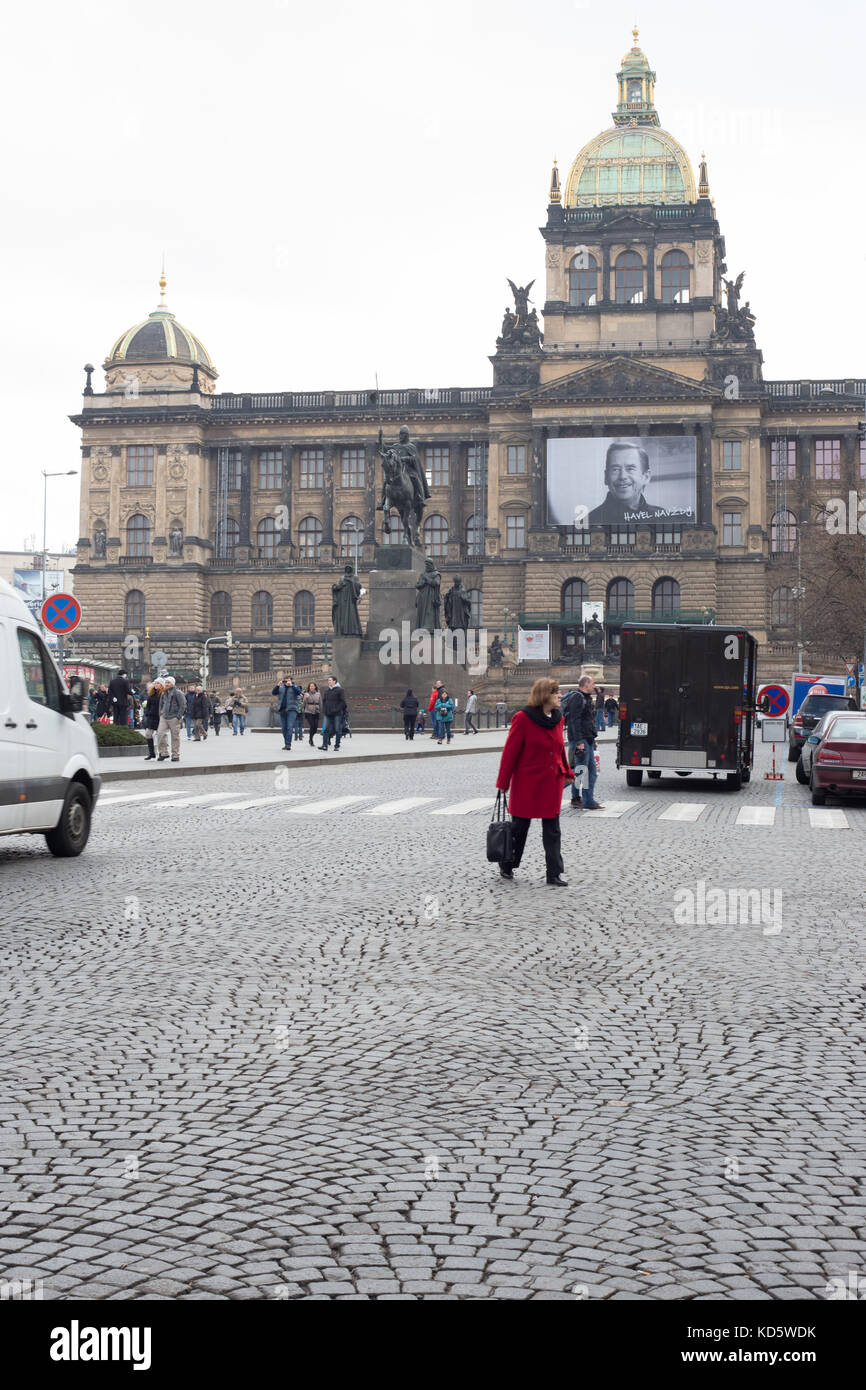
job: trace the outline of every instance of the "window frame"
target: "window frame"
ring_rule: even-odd
[[[426,553],[431,558],[447,558],[447,546],[450,539],[450,535],[447,518],[439,513],[433,513],[422,523],[422,537],[424,541]]]
[[[324,528],[320,519],[311,514],[301,519],[298,525],[298,547],[299,555],[302,559],[316,561],[320,559]],[[311,537],[315,539],[312,547],[309,542]]]
[[[722,547],[726,548],[743,545],[743,512],[739,510],[722,510]]]
[[[526,534],[527,530],[526,517],[523,513],[506,514],[506,550],[520,551],[526,549]],[[520,537],[518,543],[512,543],[512,536]]]
[[[691,265],[687,254],[679,248],[672,248],[663,254],[659,261],[660,281],[660,293],[659,302],[666,305],[679,304],[688,304],[690,300]],[[681,261],[673,262],[672,257],[682,257]],[[679,283],[674,283],[676,275],[680,277]],[[685,278],[683,283],[682,279],[683,273]]]
[[[450,487],[450,446],[446,444],[432,444],[425,446],[425,472],[429,487]]]
[[[293,597],[293,631],[310,632],[315,631],[315,596],[313,592],[305,589],[296,591]],[[309,621],[304,620],[309,616]]]
[[[126,544],[126,555],[135,558],[143,558],[151,555],[151,527],[149,518],[143,513],[137,512],[128,517],[125,528]],[[133,527],[132,523],[141,520],[142,526]]]
[[[282,448],[274,449],[259,449],[258,454],[258,491],[273,491],[280,490],[283,486],[284,472],[284,456]]]
[[[153,478],[155,446],[151,444],[126,445],[126,486],[134,487],[153,486]],[[132,454],[143,455],[143,459],[137,457],[133,463]],[[140,471],[144,477],[133,476],[133,471],[137,475]]]
[[[365,485],[366,459],[366,446],[346,446],[341,449],[341,487],[345,489],[362,489]]]
[[[526,447],[525,443],[507,444],[506,463],[506,476],[525,476],[527,471],[526,464]]]
[[[251,631],[256,632],[273,630],[273,594],[267,590],[258,590],[251,596],[250,607]],[[263,598],[268,601],[263,605],[266,621],[262,623],[256,621],[258,607],[260,617],[261,615]]]
[[[225,590],[217,590],[212,593],[210,599],[210,626],[211,632],[223,632],[232,629],[232,596],[230,592]],[[218,597],[228,601],[218,605],[218,612],[214,602]],[[216,621],[217,617],[221,617],[222,621]]]
[[[146,599],[144,593],[139,589],[131,589],[124,595],[124,631],[128,633],[144,629],[146,625],[145,617],[146,613]],[[135,595],[135,612],[140,612],[140,621],[133,620],[130,615],[130,601]]]
[[[324,448],[306,447],[299,450],[299,488],[305,490],[322,490],[324,486]],[[310,481],[311,476],[315,481]]]
[[[619,304],[641,304],[645,303],[646,277],[646,265],[637,251],[627,250],[620,253],[613,266],[614,284],[614,303]],[[635,293],[628,293],[629,289],[634,287],[629,285],[629,280],[639,272],[640,286]]]

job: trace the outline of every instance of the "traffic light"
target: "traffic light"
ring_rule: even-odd
[[[866,421],[858,421],[857,429],[858,431],[858,436],[861,441],[866,440]]]

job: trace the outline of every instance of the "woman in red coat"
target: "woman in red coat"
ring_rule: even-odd
[[[513,861],[500,866],[500,875],[506,880],[513,880],[513,870],[521,861],[531,819],[541,818],[548,885],[566,887],[567,883],[562,877],[563,867],[559,818],[564,782],[575,780],[566,758],[563,735],[563,717],[559,707],[562,699],[558,681],[543,677],[534,683],[527,706],[514,715],[502,754],[496,787],[509,793],[509,806],[513,823]]]

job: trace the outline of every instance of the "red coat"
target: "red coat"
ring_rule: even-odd
[[[550,818],[560,815],[563,787],[565,780],[573,780],[573,774],[567,763],[563,739],[564,720],[560,719],[549,728],[542,728],[523,711],[518,711],[513,717],[503,750],[496,787],[509,793],[509,808],[512,815],[524,818]]]

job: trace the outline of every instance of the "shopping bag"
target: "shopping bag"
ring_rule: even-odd
[[[507,794],[498,791],[491,821],[487,831],[487,858],[489,862],[507,864],[512,862],[512,842],[513,826],[508,810]]]

